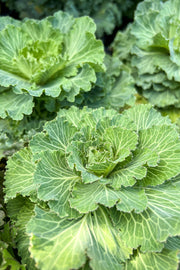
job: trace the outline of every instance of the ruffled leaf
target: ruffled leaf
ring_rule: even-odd
[[[85,185],[81,184],[76,184],[73,189],[72,194],[72,198],[70,198],[70,205],[81,213],[85,213],[96,210],[98,208],[98,204],[101,204],[107,207],[113,207],[116,203],[117,210],[126,212],[130,212],[133,210],[138,213],[142,211],[146,208],[147,202],[147,198],[144,191],[140,189],[136,188],[123,188],[120,190],[115,190],[97,182]]]
[[[159,253],[152,252],[148,253],[150,252],[144,254],[139,252],[137,256],[136,256],[126,263],[125,270],[151,270],[153,266],[153,269],[156,270],[165,270],[163,269],[172,270],[177,270],[178,264],[177,258],[176,256],[176,252],[163,249],[163,251]]]
[[[6,194],[6,201],[13,198],[18,194],[22,194],[23,196],[27,196],[31,194],[32,192],[36,190],[36,187],[34,183],[34,174],[36,167],[36,166],[32,160],[32,155],[31,151],[27,148],[25,148],[20,151],[19,152],[14,154],[12,158],[8,161],[6,176],[5,190]]]
[[[148,201],[146,210],[139,214],[132,212],[128,214],[126,213],[119,213],[119,218],[117,215],[115,218],[116,222],[118,223],[122,233],[121,234],[122,238],[126,241],[127,246],[132,247],[137,247],[141,244],[141,249],[143,252],[150,251],[159,251],[163,248],[163,244],[169,236],[172,236],[180,233],[179,229],[180,227],[180,210],[180,198],[179,194],[180,190],[179,186],[180,186],[179,182],[175,183],[169,183],[168,183],[155,188],[146,188],[146,193]]]
[[[37,264],[40,268],[47,269],[50,267],[54,269],[58,269],[60,264],[62,270],[68,270],[74,268],[78,268],[85,264],[86,260],[86,254],[91,258],[90,265],[94,270],[109,269],[121,269],[121,262],[128,258],[131,251],[131,249],[126,248],[119,237],[119,233],[115,226],[114,228],[105,210],[104,209],[100,209],[92,215],[88,214],[77,220],[71,220],[61,219],[55,214],[51,212],[46,212],[36,207],[36,216],[29,222],[27,230],[31,235],[31,254],[35,259]],[[44,222],[46,222],[46,226],[44,226]],[[56,257],[56,260],[52,259]]]
[[[12,119],[17,120],[22,120],[24,114],[29,115],[32,113],[32,110],[34,106],[33,99],[30,95],[26,94],[16,95],[11,89],[9,90],[4,91],[6,92],[1,93],[0,104],[0,117],[2,118],[6,118],[8,114]]]
[[[41,161],[38,163],[36,172],[34,178],[34,182],[38,185],[38,189],[37,194],[40,200],[48,201],[51,208],[56,212],[62,217],[66,216],[71,215],[71,210],[69,204],[68,199],[70,195],[70,192],[73,186],[79,179],[79,175],[69,168],[63,152],[57,151],[51,152],[45,152],[41,157]]]

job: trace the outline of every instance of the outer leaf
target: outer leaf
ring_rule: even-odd
[[[50,22],[51,23],[53,27],[58,29],[63,33],[68,33],[74,23],[74,18],[70,15],[68,14],[70,13],[64,13],[66,12],[58,11],[60,12],[56,13],[52,16],[47,17],[46,20]]]
[[[139,147],[147,147],[153,151],[158,152],[160,160],[157,167],[148,168],[148,172],[146,178],[142,182],[143,185],[155,185],[163,183],[167,179],[169,179],[174,176],[178,175],[178,170],[180,162],[180,158],[178,153],[180,153],[180,147],[179,136],[177,132],[169,127],[165,126],[161,126],[161,128],[157,127],[153,127],[148,130],[140,132],[140,143]]]
[[[120,201],[116,206],[117,210],[125,212],[132,212],[134,209],[134,212],[139,213],[146,209],[147,205],[147,197],[144,190],[136,187],[131,187],[133,188],[123,188],[119,191],[120,195]]]
[[[126,245],[119,236],[119,232],[116,227],[113,227],[110,219],[108,215],[108,211],[101,207],[91,215],[89,214],[89,220],[91,235],[93,242],[93,244],[88,247],[87,255],[91,258],[90,265],[93,270],[102,270],[115,269],[115,270],[124,269],[120,263],[128,259],[132,251],[129,247],[128,249]]]
[[[125,270],[165,270],[163,269],[172,270],[177,270],[178,264],[177,258],[176,256],[176,252],[163,249],[163,251],[159,253],[149,253],[149,252],[144,254],[139,252],[137,256],[131,260],[126,263],[126,265]]]
[[[6,201],[13,198],[18,194],[20,194],[24,196],[30,195],[36,188],[34,182],[33,183],[34,174],[36,166],[33,162],[32,159],[32,155],[31,151],[27,148],[25,148],[20,151],[13,156],[8,162],[6,176],[5,188],[6,194],[6,198],[5,196]]]
[[[1,118],[5,118],[8,114],[12,119],[17,120],[22,120],[24,114],[28,115],[32,113],[32,109],[34,106],[33,99],[30,95],[26,94],[18,95],[12,92],[11,88],[10,90],[6,90],[5,92],[1,93],[0,106],[0,116]]]
[[[54,270],[59,269],[60,264],[62,270],[68,270],[74,268],[78,268],[84,264],[86,260],[86,251],[91,260],[90,265],[94,270],[110,269],[121,269],[120,263],[128,257],[131,250],[124,247],[122,242],[119,238],[117,229],[112,227],[111,221],[105,211],[101,208],[98,212],[94,212],[94,217],[89,214],[78,220],[72,220],[60,219],[58,216],[51,212],[46,212],[36,207],[36,216],[28,223],[28,231],[32,236],[31,240],[32,244],[31,249],[31,254],[35,259],[39,267],[45,270],[50,268]],[[46,222],[46,226],[44,226],[44,222]]]
[[[1,22],[0,31],[4,29],[8,24],[11,24],[19,26],[20,24],[19,20],[16,20],[8,16],[3,17],[1,18]]]
[[[176,184],[172,183],[168,183],[155,188],[150,188],[146,189],[146,193],[148,200],[147,209],[143,212],[139,214],[132,212],[130,214],[124,213],[119,213],[118,223],[122,232],[122,237],[126,242],[127,246],[133,247],[137,247],[141,244],[141,249],[143,252],[148,251],[161,251],[163,246],[163,242],[169,237],[180,233],[179,229],[180,227],[180,217],[180,199],[179,201],[180,184],[178,181]]]
[[[77,129],[72,124],[67,121],[65,117],[61,116],[63,117],[59,117],[54,121],[52,121],[44,126],[44,130],[46,131],[46,134],[42,133],[37,135],[33,137],[30,143],[31,148],[33,153],[38,156],[40,152],[49,150],[51,151],[56,150],[60,150],[65,151],[66,149]]]
[[[162,108],[166,107],[170,105],[176,105],[176,107],[179,107],[178,97],[179,95],[179,89],[175,89],[177,90],[171,92],[167,90],[162,92],[157,92],[152,90],[148,90],[144,92],[144,97],[148,99],[150,103]]]
[[[136,106],[130,109],[125,111],[124,114],[126,116],[132,121],[136,124],[137,130],[143,129],[147,129],[152,127],[153,126],[159,126],[166,125],[170,125],[171,123],[170,119],[167,117],[161,117],[160,113],[155,110],[150,104],[146,105]]]
[[[123,65],[121,61],[116,57],[111,57],[110,55],[106,55],[105,58],[106,72],[97,74],[97,79],[96,83],[90,92],[80,95],[83,100],[83,104],[93,108],[103,107],[108,108],[113,108],[118,110],[126,105],[132,106],[135,101],[135,95],[136,91],[134,87],[134,79],[130,74],[130,70],[127,66]]]
[[[40,121],[39,117],[35,118],[24,117],[23,120],[19,121],[15,121],[10,118],[2,119],[0,121],[0,159],[4,157],[8,157],[12,155],[17,151],[24,147],[29,141],[35,133],[42,130],[42,126],[44,121]]]
[[[1,270],[5,270],[9,269],[14,270],[24,270],[26,269],[24,265],[22,265],[16,260],[15,259],[9,252],[5,247],[6,247],[4,243],[2,242],[0,242],[0,249],[4,249],[2,251],[2,258],[3,260],[1,266],[0,264]]]
[[[7,205],[8,214],[11,218],[11,221],[16,221],[15,225],[14,226],[16,230],[16,236],[15,238],[18,250],[18,253],[21,258],[22,263],[26,264],[27,268],[30,270],[34,270],[38,269],[36,268],[34,260],[30,257],[29,248],[29,237],[25,231],[25,227],[27,223],[34,214],[33,209],[34,211],[34,204],[27,198],[23,198],[19,196],[14,199],[9,201]]]
[[[86,259],[85,255],[85,251],[89,239],[88,230],[88,226],[86,220],[86,216],[84,219],[76,221],[77,220],[70,220],[72,221],[61,219],[54,213],[44,211],[39,208],[36,208],[36,217],[29,222],[28,227],[28,232],[31,233],[31,253],[35,260],[38,266],[42,269],[58,269],[60,264],[62,269],[62,270],[74,268],[77,268],[84,264]],[[44,221],[47,224],[44,227]]]
[[[60,99],[62,100],[66,98],[70,102],[74,102],[75,100],[75,98],[79,93],[82,90],[86,92],[90,91],[92,86],[91,84],[96,82],[96,76],[94,71],[89,65],[85,65],[82,69],[80,73],[75,77],[63,84],[63,89],[65,90],[64,94],[62,94]]]
[[[170,237],[168,238],[166,243],[165,244],[165,248],[171,250],[180,250],[180,236],[176,236],[174,237]]]

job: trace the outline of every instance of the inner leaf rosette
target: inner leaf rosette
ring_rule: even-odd
[[[96,270],[103,269],[124,269],[125,263],[130,268],[132,249],[140,249],[139,255],[134,257],[132,263],[142,255],[143,259],[154,258],[156,253],[164,254],[164,244],[168,237],[180,234],[180,190],[179,186],[180,142],[177,130],[167,117],[163,117],[153,108],[149,105],[138,105],[120,114],[113,110],[106,110],[102,108],[94,110],[86,108],[80,110],[74,106],[67,110],[61,110],[56,119],[44,125],[44,131],[35,135],[31,141],[29,147],[18,152],[8,161],[5,185],[6,201],[10,201],[20,193],[25,198],[29,197],[35,205],[35,216],[32,217],[27,226],[27,231],[30,236],[30,253],[39,267],[46,270],[51,264],[56,270],[61,263],[63,270],[83,267],[88,257],[90,269]],[[47,254],[51,254],[51,261],[42,261]],[[176,264],[174,251],[173,256],[173,264]],[[45,202],[46,208],[41,203]]]
[[[31,141],[30,145],[34,161],[39,160],[34,175],[34,182],[38,189],[38,195],[39,199],[47,201],[51,208],[63,216],[67,216],[72,214],[71,207],[84,214],[87,205],[87,211],[96,209],[99,203],[111,207],[118,202],[118,209],[134,209],[138,212],[143,210],[142,205],[137,206],[135,201],[133,205],[122,203],[126,199],[123,194],[128,197],[135,196],[144,196],[143,203],[146,208],[146,197],[141,187],[158,185],[175,176],[179,173],[180,149],[179,137],[175,128],[171,125],[169,120],[160,116],[151,106],[136,106],[136,107],[126,111],[121,115],[113,110],[106,110],[102,108],[95,110],[84,108],[82,111],[74,107],[68,110],[61,110],[55,120],[46,124],[44,128],[44,132],[36,135]],[[77,201],[79,200],[84,202],[82,204]],[[91,201],[87,200],[90,195]]]

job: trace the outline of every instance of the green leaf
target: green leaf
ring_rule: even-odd
[[[37,120],[30,117],[24,117],[21,121],[17,121],[10,119],[12,118],[1,119],[0,122],[0,159],[4,157],[6,158],[13,155],[16,152],[25,146],[29,141],[35,133],[42,130],[42,126],[44,121],[41,121],[37,116]]]
[[[15,239],[18,251],[18,254],[21,258],[21,262],[26,265],[26,267],[30,270],[34,270],[38,269],[36,268],[34,260],[30,257],[29,249],[30,239],[25,230],[26,225],[31,218],[34,214],[34,205],[28,198],[24,198],[18,195],[15,199],[9,200],[7,206],[8,214],[13,222],[15,221],[14,227],[16,230],[16,235]]]
[[[65,99],[66,97],[69,102],[74,102],[75,100],[76,95],[78,95],[81,90],[86,91],[84,92],[90,91],[92,86],[91,84],[96,82],[96,76],[94,70],[88,65],[84,65],[82,69],[78,75],[77,76],[70,79],[65,83],[63,84],[63,88],[65,91],[61,96],[61,100]]]
[[[34,181],[37,186],[38,184],[37,195],[40,200],[48,201],[50,208],[57,212],[61,217],[71,215],[71,211],[68,200],[70,195],[71,190],[74,184],[80,179],[79,175],[69,168],[67,163],[66,158],[64,153],[60,151],[55,151],[53,152],[46,152],[41,155],[41,159],[37,166],[37,168],[34,177]]]
[[[153,127],[147,130],[142,130],[139,135],[140,143],[139,147],[147,147],[153,152],[157,152],[159,156],[160,162],[159,160],[158,166],[149,168],[146,177],[142,181],[142,185],[155,185],[163,183],[165,180],[177,175],[180,173],[179,171],[180,157],[179,158],[180,148],[179,135],[176,130],[174,130],[169,126],[162,126],[160,127]]]
[[[180,236],[176,236],[174,237],[170,237],[168,238],[166,243],[165,244],[165,248],[169,250],[180,250]]]
[[[144,97],[146,97],[149,101],[150,103],[162,108],[175,104],[178,109],[179,105],[179,101],[178,98],[179,88],[175,90],[177,91],[171,91],[171,93],[168,89],[161,92],[153,91],[153,89],[148,90],[144,91]]]
[[[137,105],[130,109],[125,111],[123,114],[129,118],[129,120],[133,121],[136,124],[137,130],[143,129],[147,129],[152,127],[155,126],[170,125],[171,123],[170,119],[167,117],[161,117],[161,114],[154,109],[150,104],[144,105],[143,104],[139,106]]]
[[[65,117],[60,117],[60,116],[55,119],[55,120],[45,124],[44,129],[45,133],[36,134],[32,139],[30,143],[30,146],[32,150],[33,154],[38,156],[41,152],[46,151],[60,150],[65,151],[68,145],[71,141],[73,136],[77,130],[72,124],[67,121]]]
[[[165,270],[163,269],[172,270],[177,270],[178,264],[176,253],[176,252],[163,249],[162,252],[158,253],[154,253],[150,252],[144,254],[139,252],[138,255],[133,258],[126,263],[125,270],[151,270],[153,266],[153,270]]]
[[[59,111],[57,115],[60,117],[65,117],[68,122],[73,126],[75,126],[79,131],[80,123],[82,120],[82,119],[86,118],[86,113],[89,116],[90,115],[89,110],[87,107],[85,107],[81,110],[80,111],[77,107],[73,106],[68,110],[63,109]]]
[[[87,222],[86,223],[86,218],[77,221],[73,220],[60,219],[55,213],[51,212],[46,212],[36,207],[36,214],[35,218],[31,219],[28,225],[28,231],[31,235],[31,254],[34,258],[39,268],[48,269],[58,269],[60,264],[62,270],[74,268],[78,268],[84,264],[86,260],[85,251],[89,239]],[[46,226],[43,224],[46,223]]]
[[[147,205],[147,197],[144,190],[137,187],[131,187],[133,188],[127,187],[129,188],[123,188],[118,192],[120,195],[120,200],[117,204],[116,207],[118,211],[127,212],[131,213],[134,209],[134,212],[139,213],[146,209]]]
[[[99,40],[95,40],[94,34],[95,30],[95,26],[91,18],[87,17],[81,17],[83,18],[76,19],[73,29],[70,31],[65,40],[65,44],[67,51],[67,53],[69,57],[70,63],[82,62],[83,61],[90,64],[95,64],[96,71],[102,71],[104,70],[104,66],[102,63],[104,57],[104,53],[102,45],[102,42]]]
[[[24,114],[28,115],[32,113],[32,110],[34,106],[33,99],[30,95],[26,94],[16,95],[11,89],[9,90],[4,91],[6,92],[1,93],[0,106],[0,116],[1,118],[5,118],[8,116],[15,120],[22,120]]]
[[[20,21],[19,20],[15,20],[15,19],[8,16],[1,16],[1,22],[0,31],[4,29],[8,24],[12,24],[18,26],[20,25]]]
[[[0,228],[4,223],[5,214],[3,210],[0,210]],[[1,206],[1,205],[0,204],[0,206]]]
[[[80,219],[74,220],[61,219],[55,214],[51,212],[46,212],[36,207],[36,215],[29,223],[27,229],[31,236],[31,246],[30,251],[36,262],[39,267],[45,270],[50,268],[54,269],[59,269],[60,264],[62,270],[68,270],[74,268],[78,268],[85,264],[86,260],[86,254],[91,258],[90,265],[95,270],[117,269],[117,270],[121,269],[121,262],[128,258],[131,251],[131,249],[126,248],[119,237],[119,233],[115,226],[114,228],[105,210],[100,209],[92,214],[94,215],[88,214]],[[43,226],[45,222],[47,226]]]
[[[129,258],[129,256],[132,252],[131,248],[127,248],[126,243],[122,241],[122,240],[119,236],[119,232],[116,227],[113,227],[110,219],[108,215],[108,211],[101,207],[96,211],[89,215],[90,220],[88,221],[90,225],[91,235],[93,242],[88,248],[87,255],[91,258],[90,265],[93,269],[97,270],[110,269],[114,269],[116,270],[123,269],[122,262]]]
[[[58,29],[63,33],[68,33],[74,23],[74,19],[69,13],[61,12],[63,11],[59,11],[55,13],[53,14],[55,15],[47,17],[46,20],[50,22],[52,24],[53,28],[57,28]]]
[[[107,207],[112,207],[116,202],[120,200],[120,192],[114,190],[109,188],[105,185],[98,183],[100,182],[94,182],[96,183],[88,184],[81,184],[77,183],[74,187],[72,193],[72,198],[70,198],[70,205],[81,213],[88,213],[89,211],[93,211],[97,209],[99,203],[104,205]]]
[[[139,147],[134,153],[134,157],[132,159],[131,157],[127,159],[124,163],[120,164],[116,171],[111,174],[110,177],[112,184],[111,184],[114,189],[117,189],[121,187],[121,185],[125,186],[125,187],[134,185],[138,179],[139,180],[140,180],[147,176],[147,168],[146,164],[148,164],[148,166],[157,166],[159,160],[159,156],[156,152],[144,147],[144,149],[143,149]]]
[[[9,269],[14,270],[26,270],[25,265],[23,265],[16,260],[10,253],[6,247],[5,249],[5,244],[2,242],[0,242],[0,250],[2,253],[2,262],[0,266],[1,268],[1,270],[5,270]]]
[[[133,210],[138,213],[142,211],[146,208],[147,202],[147,198],[145,194],[144,190],[137,188],[123,188],[117,191],[105,185],[97,182],[90,184],[81,184],[77,183],[73,188],[72,194],[72,198],[70,198],[70,205],[81,213],[85,213],[96,210],[98,208],[98,204],[101,204],[107,207],[113,207],[116,203],[117,210],[126,212],[130,212]]]
[[[121,236],[126,242],[127,246],[137,248],[140,244],[142,252],[150,251],[159,252],[163,248],[163,244],[169,236],[173,236],[179,234],[180,224],[180,195],[179,197],[180,189],[180,182],[174,183],[169,182],[155,188],[146,188],[145,192],[148,200],[147,206],[146,210],[139,214],[132,212],[128,214],[123,212],[119,213],[119,217],[115,217],[116,222],[118,222],[121,232]]]
[[[105,106],[103,107],[109,108],[113,108],[118,110],[126,105],[130,105],[130,106],[134,105],[135,99],[135,95],[136,91],[134,85],[134,80],[130,73],[131,73],[131,69],[130,69],[126,66],[116,57],[115,56],[111,57],[108,55],[106,55],[105,60],[105,62],[107,69],[106,73],[101,75],[103,82],[103,86],[105,89],[104,98],[100,100],[98,105]]]
[[[7,166],[7,170],[5,180],[6,178],[5,185],[5,189],[6,195],[5,197],[6,201],[13,198],[18,194],[20,194],[24,196],[30,195],[32,192],[36,190],[36,187],[34,183],[34,174],[36,166],[32,160],[32,155],[31,151],[27,148],[24,148],[18,152],[13,155],[9,160]]]

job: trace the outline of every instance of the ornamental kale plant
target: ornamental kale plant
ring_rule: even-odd
[[[37,97],[44,95],[54,98],[58,97],[61,101],[65,99],[70,102],[74,101],[76,96],[82,91],[86,92],[90,90],[92,85],[96,80],[96,72],[104,71],[105,67],[103,63],[104,53],[102,42],[96,39],[94,34],[96,29],[95,24],[92,19],[88,17],[74,18],[66,13],[60,11],[51,16],[40,21],[31,19],[27,19],[23,21],[18,21],[9,17],[1,17],[0,20],[0,110],[0,117],[4,119],[7,115],[16,120],[21,120],[24,114],[31,115],[34,104],[33,100]]]
[[[149,1],[151,0],[146,0],[139,4],[135,13],[135,17],[134,21],[124,33],[120,33],[118,34],[114,43],[114,54],[119,56],[120,58],[129,63],[133,70],[135,80],[140,92],[153,104],[161,108],[172,105],[178,108],[180,107],[180,51],[179,47],[180,41],[180,25],[179,4],[179,0],[171,0],[165,1],[157,0]]]
[[[74,106],[67,110],[60,110],[56,119],[45,124],[44,131],[35,135],[32,139],[29,146],[14,154],[8,161],[5,185],[5,199],[7,203],[8,213],[15,225],[17,235],[16,242],[23,264],[27,264],[27,269],[55,270],[60,268],[64,270],[74,269],[113,270],[152,269],[161,269],[176,270],[178,265],[177,251],[179,247],[180,221],[180,182],[179,178],[180,170],[180,141],[176,126],[172,124],[167,117],[163,117],[149,105],[138,105],[120,114],[114,110],[84,108],[80,110]]]

